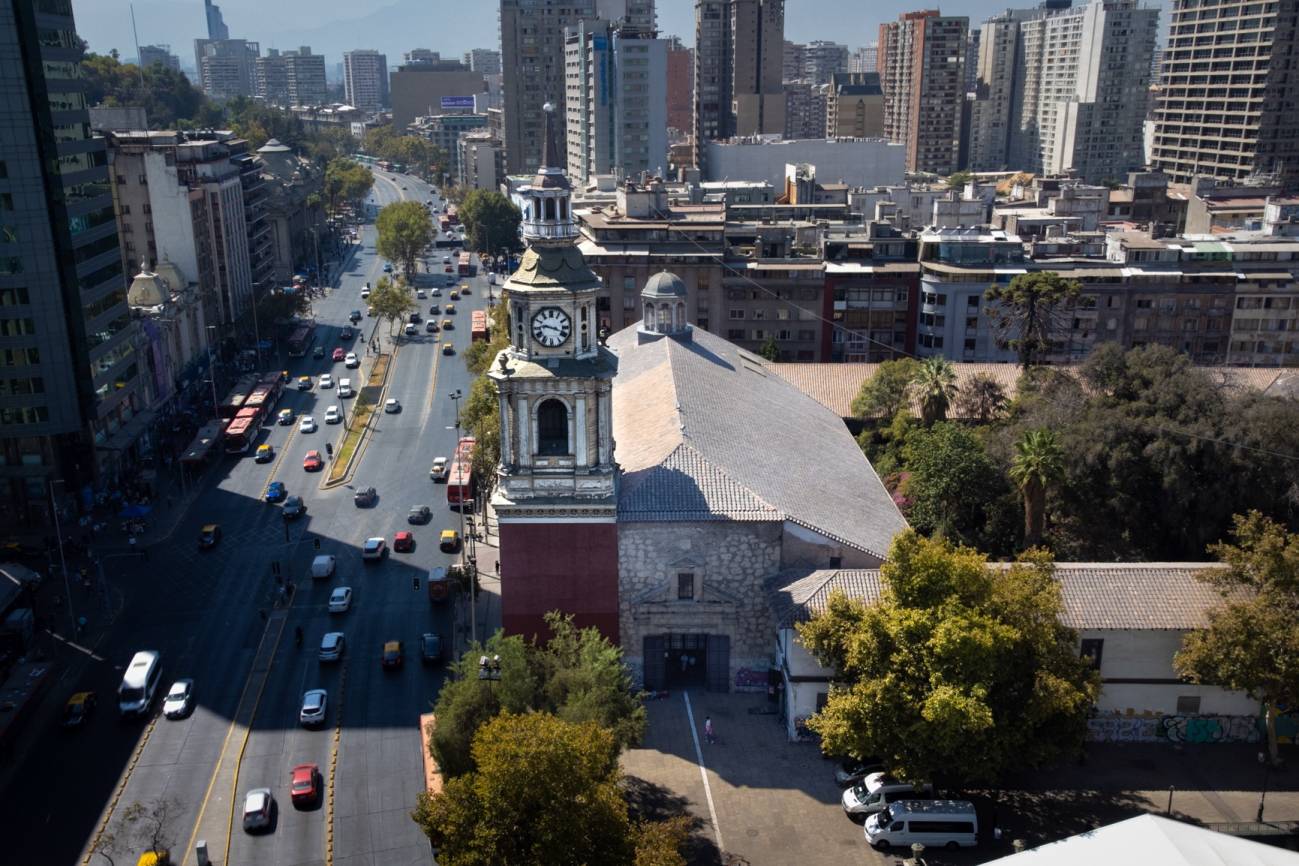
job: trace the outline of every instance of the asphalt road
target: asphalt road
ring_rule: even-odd
[[[225,457],[167,545],[154,547],[147,561],[125,557],[108,560],[108,577],[123,600],[122,614],[79,680],[63,691],[95,690],[100,707],[86,727],[71,733],[51,728],[18,762],[10,784],[0,794],[8,862],[80,863],[103,822],[121,836],[120,817],[130,803],[168,803],[164,832],[175,853],[193,863],[191,846],[198,826],[234,809],[228,859],[223,838],[207,840],[213,861],[220,864],[411,864],[432,862],[428,843],[408,816],[423,779],[417,718],[434,702],[444,674],[442,666],[420,664],[419,634],[436,630],[450,645],[450,607],[431,607],[423,588],[428,569],[454,559],[437,548],[438,531],[459,526],[427,471],[435,455],[451,455],[455,440],[452,390],[468,391],[470,380],[460,355],[442,356],[440,341],[422,330],[418,337],[399,340],[386,396],[399,398],[404,411],[379,417],[349,485],[322,491],[323,474],[307,474],[300,467],[305,452],[342,439],[343,427],[323,424],[324,409],[340,401],[331,390],[286,391],[278,407],[314,415],[320,428],[306,435],[293,426],[267,426],[259,439],[276,447],[276,461],[259,465],[249,456]],[[195,678],[196,709],[184,720],[119,721],[115,691],[131,654],[147,647],[163,655],[162,693],[176,677]],[[331,352],[351,309],[366,310],[359,289],[383,273],[368,225],[337,290],[314,302],[318,343]],[[266,627],[261,612],[271,607],[273,560],[299,587],[260,692],[252,689],[256,710],[250,730],[232,724]],[[300,812],[289,802],[288,785],[291,767],[308,761],[319,764],[332,799]],[[241,832],[238,815],[246,790],[271,787],[279,806],[273,831],[253,837]],[[391,538],[401,528],[414,530],[417,550],[375,564],[361,563],[359,547],[372,534]],[[379,206],[405,197],[428,202],[433,193],[414,178],[378,174],[372,198]],[[308,515],[285,528],[279,506],[262,502],[265,485],[275,479],[306,500]],[[330,692],[327,725],[311,731],[297,725],[302,691],[318,686]],[[460,301],[452,338],[460,350],[468,343],[469,312],[486,304],[486,275],[473,279],[472,295]],[[320,637],[332,629],[346,633],[347,648],[341,664],[321,664],[315,656]],[[334,579],[313,581],[307,576],[316,541],[339,560]],[[279,358],[291,375],[353,372],[325,360]],[[378,661],[386,640],[402,640],[407,660],[402,670],[384,671]],[[341,584],[354,587],[353,608],[343,615],[327,613],[329,590]],[[225,535],[216,550],[201,552],[194,545],[200,526],[220,523]],[[358,509],[351,503],[354,486],[375,486],[380,494],[376,508]],[[407,526],[406,512],[414,504],[430,504],[434,520],[425,526]],[[238,782],[213,777],[222,755],[239,759]],[[333,858],[326,859],[329,805],[333,806]],[[364,319],[364,337],[353,342],[360,355],[377,321]],[[294,646],[293,629],[300,624],[306,636],[302,648]],[[116,862],[134,862],[139,846]]]

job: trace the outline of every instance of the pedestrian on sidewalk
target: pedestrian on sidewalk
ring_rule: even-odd
[[[704,727],[705,739],[708,744],[714,744],[716,741],[715,731],[710,717],[705,717]]]

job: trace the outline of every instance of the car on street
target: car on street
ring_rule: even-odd
[[[274,807],[274,801],[272,793],[269,788],[258,788],[250,791],[245,795],[243,810],[243,829],[249,833],[256,831],[270,829]]]
[[[431,297],[438,298],[442,297],[442,291],[440,287],[435,287],[430,290]],[[432,313],[436,313],[435,309],[431,308],[430,311]]]
[[[376,504],[378,498],[376,488],[372,487],[358,488],[354,495],[354,505],[357,507],[370,507]]]
[[[298,390],[303,391],[310,390],[312,387],[312,381],[311,377],[307,375],[302,375],[297,380],[297,386]]]
[[[305,471],[313,472],[321,470],[324,466],[324,462],[319,451],[311,450],[305,456],[303,462],[303,467]]]
[[[450,330],[454,329],[454,321],[450,319],[443,319],[441,322],[441,328],[444,330]]]
[[[360,310],[352,310],[349,314],[349,320],[354,324],[358,324],[362,317]],[[346,331],[348,330],[344,329]]]
[[[411,323],[416,324],[420,323],[422,320],[420,313],[416,310],[411,312],[408,317],[408,321]]]
[[[330,613],[340,613],[347,612],[350,608],[352,597],[352,589],[348,586],[335,587],[332,592],[328,604],[328,609]]]
[[[458,552],[462,544],[460,536],[456,530],[450,529],[445,529],[440,533],[439,547],[441,551],[451,553]]]
[[[325,424],[336,424],[341,422],[342,418],[340,410],[337,406],[330,406],[326,409],[325,418]]]
[[[436,321],[430,318],[425,324],[425,329],[427,333],[436,333],[440,330]]]
[[[425,505],[416,505],[411,507],[408,513],[408,523],[418,525],[427,524],[431,519],[431,510],[429,506]]]
[[[209,549],[215,547],[220,540],[221,536],[221,530],[219,524],[207,524],[202,527],[199,534],[198,545],[200,549]]]
[[[282,511],[284,519],[291,519],[299,517],[305,514],[307,509],[301,496],[289,496],[285,501]]]
[[[452,301],[458,301],[460,298],[460,292],[457,290],[452,290],[449,295],[449,299]]]
[[[307,806],[315,804],[320,796],[322,788],[321,781],[321,775],[318,765],[311,763],[305,763],[294,767],[291,772],[291,780],[290,784],[291,802],[296,806]]]
[[[264,443],[258,446],[255,453],[255,463],[266,463],[271,462],[274,458],[274,448],[270,444]]]
[[[277,423],[280,425],[287,426],[292,424],[295,416],[294,412],[291,408],[280,409],[277,415]]]
[[[347,353],[344,361],[346,368],[353,369],[359,367],[360,361],[355,353]]]
[[[416,290],[416,298],[421,300],[426,299],[427,295],[424,289],[421,288]]]
[[[334,382],[331,374],[325,373],[320,375],[319,380],[319,388],[326,389],[333,388]]]
[[[370,297],[371,291],[367,286],[361,290],[360,295],[361,299],[367,299]]]
[[[457,312],[454,304],[447,303],[444,308],[444,313],[447,315],[453,315]]]
[[[93,712],[96,704],[96,694],[92,691],[83,691],[72,694],[65,704],[61,723],[63,727],[68,728],[80,727],[84,724]]]
[[[383,269],[383,273],[393,273],[393,267],[391,263],[385,262]]]
[[[450,265],[451,261],[450,257],[446,256],[444,256],[441,262],[445,265]]]
[[[447,457],[435,457],[430,470],[430,478],[436,482],[445,482],[447,477]]]
[[[434,633],[424,633],[421,637],[420,641],[422,661],[427,664],[435,663],[441,660],[442,656],[442,644],[441,635]]]
[[[395,398],[389,398],[385,401],[384,412],[390,414],[395,414],[401,412],[401,406],[399,400]]]
[[[382,537],[370,537],[364,542],[361,555],[363,560],[372,561],[383,559],[387,552],[387,548],[386,539]]]
[[[443,345],[442,352],[443,355],[455,355],[455,348],[453,343],[448,342]]]
[[[346,354],[343,348],[337,346],[332,353],[331,360],[336,363],[344,360]]]
[[[417,325],[408,323],[404,327],[403,331],[406,336],[416,336],[419,332]]]
[[[393,551],[400,553],[413,552],[415,545],[414,535],[409,531],[399,531],[394,534]]]
[[[469,284],[465,283],[460,286],[460,291],[462,295],[466,296],[470,296],[471,292],[471,288]]]
[[[303,416],[300,420],[298,426],[298,433],[310,433],[315,432],[317,428],[317,424],[312,416]]]
[[[340,341],[349,341],[353,339],[357,333],[352,327],[344,326],[339,333],[339,337]]]
[[[164,698],[163,709],[164,716],[169,719],[178,719],[183,718],[191,712],[193,707],[193,680],[187,678],[175,681],[172,685]]]
[[[324,347],[320,346],[316,346],[313,350],[312,354],[314,359],[323,359],[325,352]]]
[[[323,689],[310,689],[303,694],[299,717],[300,724],[304,727],[324,724],[327,710],[327,692]]]
[[[375,317],[376,313],[375,308],[371,306],[367,308],[366,317]]]
[[[268,484],[264,496],[266,502],[271,503],[282,501],[287,495],[287,490],[285,484],[280,481],[273,481]]]
[[[338,661],[344,652],[345,642],[344,632],[328,632],[323,636],[318,655],[319,661]]]
[[[383,669],[397,669],[403,666],[404,658],[403,646],[401,641],[394,640],[384,642],[381,662]]]
[[[339,380],[337,391],[339,398],[345,398],[352,397],[354,394],[351,383],[351,379],[344,377]]]

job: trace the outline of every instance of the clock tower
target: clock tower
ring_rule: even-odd
[[[525,203],[522,226],[527,249],[518,268],[504,284],[503,300],[508,306],[511,345],[497,356],[489,373],[498,388],[501,428],[500,461],[492,504],[499,525],[503,628],[510,634],[545,635],[544,614],[554,609],[574,616],[579,627],[596,626],[611,640],[618,641],[618,558],[611,400],[616,359],[597,339],[596,297],[601,285],[576,245],[578,235],[571,211],[571,187],[563,172],[553,138],[550,105],[546,106],[543,162],[531,184],[519,189]]]

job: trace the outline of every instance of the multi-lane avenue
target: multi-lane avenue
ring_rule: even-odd
[[[64,690],[95,690],[100,709],[84,728],[71,732],[50,728],[21,756],[0,801],[7,825],[25,831],[6,835],[6,861],[18,863],[108,863],[88,854],[103,829],[124,838],[119,819],[131,804],[167,804],[164,832],[177,863],[194,863],[193,844],[203,837],[213,862],[221,864],[410,864],[431,862],[430,848],[408,815],[423,780],[417,719],[435,701],[445,667],[421,662],[419,636],[439,632],[450,654],[451,607],[431,604],[422,588],[429,569],[454,559],[438,550],[438,532],[458,526],[445,501],[445,489],[428,478],[433,457],[450,455],[455,444],[453,390],[467,392],[471,381],[460,354],[469,341],[469,312],[487,305],[486,275],[470,279],[471,295],[456,303],[456,330],[383,343],[394,356],[385,396],[400,400],[402,412],[378,415],[349,483],[326,490],[323,474],[302,469],[305,452],[341,442],[344,426],[323,423],[328,406],[349,404],[332,389],[295,390],[293,382],[300,375],[362,378],[369,366],[365,343],[387,325],[365,317],[360,337],[348,343],[339,336],[351,310],[367,311],[359,291],[383,275],[372,225],[366,225],[336,288],[314,302],[317,344],[326,347],[325,359],[269,358],[264,366],[289,370],[290,382],[278,406],[316,417],[316,432],[299,432],[297,424],[264,426],[259,439],[277,452],[271,463],[225,455],[171,538],[142,557],[112,557],[106,575],[122,598],[121,613],[78,680]],[[116,690],[127,661],[141,648],[162,653],[162,693],[178,677],[194,678],[196,707],[187,718],[121,721],[116,713]],[[246,835],[239,824],[246,791],[270,787],[278,803],[277,820],[269,833]],[[377,172],[371,203],[379,207],[403,198],[436,202],[432,189],[412,178]],[[320,766],[325,795],[317,806],[299,809],[289,801],[290,770],[303,762]],[[413,530],[416,550],[369,564],[359,558],[365,538]],[[262,494],[273,479],[305,500],[306,517],[286,523]],[[308,730],[298,724],[302,694],[315,687],[330,694],[325,724]],[[273,610],[274,564],[299,587],[285,612]],[[327,631],[342,631],[347,638],[340,663],[321,663],[316,652]],[[404,643],[405,664],[395,671],[380,667],[383,644],[394,639]],[[318,553],[337,556],[337,572],[329,579],[311,580],[309,563]],[[198,550],[198,530],[207,523],[220,523],[224,537],[213,550]],[[329,613],[330,590],[345,585],[354,589],[351,610]],[[349,371],[329,358],[336,345],[358,352],[364,367]],[[432,507],[433,520],[424,526],[407,525],[407,510],[420,503]],[[354,487],[378,490],[378,505],[360,509],[353,504]],[[440,251],[433,259],[433,280],[443,285]],[[422,316],[448,293],[418,302]],[[139,848],[118,855],[116,863],[134,863]],[[442,355],[442,340],[454,341],[456,354]]]

